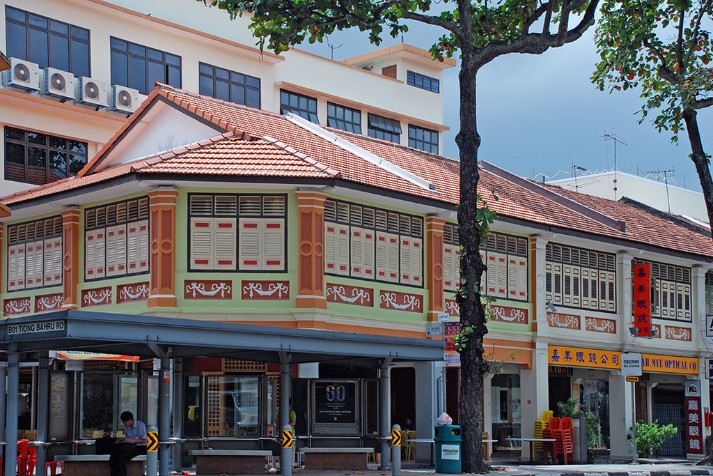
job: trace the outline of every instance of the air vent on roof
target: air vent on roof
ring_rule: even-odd
[[[288,112],[284,115],[288,120],[320,137],[329,141],[335,145],[399,177],[410,182],[415,185],[426,190],[435,191],[436,189],[435,185],[419,176],[400,167],[354,144],[327,131],[318,125],[308,121],[294,114]]]
[[[108,100],[108,91],[106,83],[102,81],[87,77],[80,77],[77,86],[77,98],[80,103],[86,104],[98,107],[106,107],[109,105]]]
[[[10,62],[10,69],[5,72],[5,86],[11,87],[28,91],[38,91],[40,88],[40,70],[37,64],[15,58],[9,58]]]
[[[42,90],[43,94],[61,99],[63,102],[67,100],[75,98],[75,79],[74,75],[68,72],[49,67],[44,69],[44,78]]]

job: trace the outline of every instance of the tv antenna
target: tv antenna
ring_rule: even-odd
[[[614,200],[617,200],[617,181],[617,173],[618,169],[617,164],[617,143],[626,146],[629,145],[614,135],[610,134],[605,131],[602,137],[603,137],[605,141],[612,141],[614,145],[614,169],[613,167],[614,175],[613,183],[614,185],[613,189],[614,193]]]
[[[334,60],[334,50],[339,48],[344,45],[342,44],[341,44],[337,46],[332,45],[329,40],[329,37],[325,37],[327,45],[330,48],[331,52],[331,59]]]
[[[645,173],[650,174],[656,174],[657,178],[662,174],[664,175],[664,179],[666,191],[667,199],[668,211],[669,215],[671,212],[670,199],[667,176],[668,173],[674,174],[676,170],[672,169],[668,170],[662,170],[658,169],[655,171],[649,171]]]
[[[583,167],[579,166],[578,166],[573,163],[572,164],[572,173],[574,178],[575,188],[575,192],[578,192],[578,188],[579,188],[577,180],[577,171],[583,172],[587,172],[589,170]]]

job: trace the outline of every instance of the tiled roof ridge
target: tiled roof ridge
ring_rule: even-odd
[[[307,155],[280,141],[269,136],[265,136],[261,138],[276,147],[277,147],[307,163],[319,170],[335,177],[341,177],[341,173],[334,169],[315,160]]]
[[[621,202],[642,210],[648,213],[673,222],[677,225],[685,228],[696,233],[699,233],[707,237],[711,238],[711,230],[690,221],[680,216],[669,213],[652,207],[629,197],[625,196],[618,200]]]
[[[232,130],[224,133],[205,139],[188,144],[163,152],[139,160],[136,164],[132,164],[130,170],[132,172],[144,169],[161,162],[176,158],[186,153],[190,152],[227,140],[245,140],[242,135],[236,135]],[[256,138],[252,138],[247,140],[251,141]],[[117,164],[120,166],[127,164]]]
[[[626,230],[625,222],[611,217],[603,213],[564,196],[548,188],[527,179],[524,179],[514,174],[482,160],[478,166],[484,170],[540,195],[590,219],[597,221],[603,225],[616,230],[624,234]]]

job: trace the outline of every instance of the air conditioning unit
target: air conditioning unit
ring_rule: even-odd
[[[68,72],[49,67],[44,69],[44,78],[42,92],[43,94],[59,98],[63,101],[70,99],[75,99],[75,79],[74,75]]]
[[[78,79],[76,95],[80,103],[86,104],[98,107],[108,107],[108,95],[107,84],[103,81],[97,80],[87,77],[80,77]]]
[[[27,91],[36,91],[40,90],[40,70],[38,64],[14,58],[9,58],[10,62],[10,69],[5,72],[4,77],[4,82],[5,86],[21,89]]]
[[[112,109],[120,112],[133,113],[140,105],[142,101],[142,98],[138,90],[118,85],[113,85],[112,98]]]

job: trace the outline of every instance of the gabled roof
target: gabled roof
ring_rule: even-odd
[[[325,136],[300,126],[281,115],[245,107],[159,84],[141,107],[87,165],[77,177],[11,195],[0,200],[10,206],[127,175],[151,174],[152,180],[175,179],[176,175],[186,176],[186,180],[200,180],[207,177],[251,177],[298,178],[324,180],[325,184],[366,190],[376,195],[386,194],[448,210],[455,210],[459,202],[459,162],[415,149],[352,133],[326,128],[332,135],[357,147],[341,147]],[[500,219],[539,229],[627,243],[634,247],[641,245],[708,258],[713,257],[710,238],[689,228],[665,220],[631,204],[595,198],[522,179],[494,166],[483,163],[480,172],[479,192],[489,207],[497,213]],[[143,115],[157,105],[168,105],[184,114],[224,132],[210,139],[131,162],[102,168],[102,159],[139,124]],[[422,187],[355,153],[354,149],[361,149],[433,184],[433,189]]]

